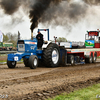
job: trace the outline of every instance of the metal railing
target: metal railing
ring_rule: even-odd
[[[16,53],[18,51],[0,51],[0,54],[5,54]]]

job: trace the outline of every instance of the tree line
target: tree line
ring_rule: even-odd
[[[17,45],[18,35],[17,34],[13,34],[9,32],[10,33],[4,34],[3,32],[3,42],[9,43],[13,43],[13,46],[16,47]]]

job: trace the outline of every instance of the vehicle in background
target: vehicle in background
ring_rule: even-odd
[[[16,47],[13,46],[13,43],[10,43],[0,42],[0,51],[6,51],[17,50]]]

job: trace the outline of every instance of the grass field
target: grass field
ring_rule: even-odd
[[[7,60],[7,54],[3,54],[1,55],[0,53],[0,64],[6,64]],[[20,59],[22,60],[17,63],[23,63],[23,59]]]
[[[0,62],[6,62],[8,60],[0,60]]]
[[[47,99],[50,100],[100,100],[100,84],[95,84],[97,85],[94,85],[90,87],[85,88],[80,90],[75,91],[69,94],[65,93],[61,94],[62,95],[56,96],[56,97],[52,99]]]

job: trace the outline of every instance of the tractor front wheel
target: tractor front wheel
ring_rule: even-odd
[[[9,68],[15,68],[16,64],[16,61],[9,61],[7,60],[8,69]]]
[[[25,67],[29,67],[29,59],[27,59],[23,58],[23,60]]]
[[[36,69],[38,65],[38,57],[34,55],[32,55],[31,57],[30,55],[29,61],[29,65],[31,69]]]

